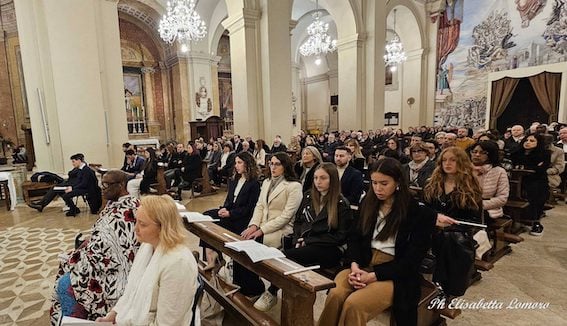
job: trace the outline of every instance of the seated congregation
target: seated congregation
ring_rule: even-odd
[[[287,147],[278,136],[270,149],[264,140],[238,137],[191,141],[187,146],[170,142],[158,150],[136,148],[124,143],[125,158],[123,169],[106,171],[102,176],[102,196],[106,203],[88,239],[76,243],[76,249],[61,257],[51,312],[53,325],[62,316],[72,316],[124,325],[199,325],[199,277],[222,268],[228,255],[202,238],[199,245],[204,249],[204,268],[200,267],[189,247],[189,236],[172,197],[180,199],[183,189],[192,188],[205,172],[215,187],[226,187],[226,198],[220,207],[204,211],[224,230],[282,251],[288,259],[302,266],[321,266],[315,271],[334,279],[335,287],[328,291],[321,316],[314,316],[319,325],[362,325],[387,310],[396,325],[418,325],[423,286],[430,273],[437,294],[449,298],[463,296],[470,285],[479,279],[482,262],[494,263],[503,238],[514,244],[513,224],[521,231],[526,224],[532,236],[542,236],[545,210],[565,188],[564,157],[567,152],[567,126],[552,130],[534,124],[525,134],[522,126],[514,126],[500,140],[496,131],[486,130],[473,134],[465,127],[456,131],[422,127],[407,133],[390,129],[333,133],[316,136],[300,133]],[[63,192],[52,190],[40,201],[29,205],[40,212],[57,195],[63,197],[72,216],[79,212],[71,198],[86,194],[93,212],[97,182],[95,174],[78,154],[71,157],[74,168],[69,174],[69,180],[59,184]],[[250,265],[233,260],[232,281],[254,309],[266,313],[277,304],[280,286],[261,278]],[[152,196],[161,166],[169,195]]]

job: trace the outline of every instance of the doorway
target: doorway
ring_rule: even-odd
[[[535,121],[546,124],[550,123],[550,116],[543,108],[537,97],[528,77],[520,79],[511,99],[504,112],[497,120],[497,129],[502,134],[510,127],[517,124],[527,127],[531,125],[531,123]]]

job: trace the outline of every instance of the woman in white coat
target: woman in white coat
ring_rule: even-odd
[[[193,304],[195,293],[198,287],[198,271],[197,264],[188,245],[189,236],[183,225],[175,204],[171,198],[165,195],[143,197],[136,215],[136,224],[135,231],[137,238],[142,244],[136,256],[128,277],[128,282],[124,293],[115,306],[105,317],[98,318],[97,321],[107,321],[126,326],[135,325],[175,325],[186,326],[190,325],[193,317]]]
[[[293,233],[293,225],[295,214],[301,203],[303,196],[301,183],[297,179],[294,172],[292,161],[286,153],[278,152],[273,155],[269,162],[271,177],[264,181],[252,218],[247,227],[241,234],[245,239],[254,239],[268,246],[278,248],[282,248],[282,237]],[[268,292],[264,292],[265,287],[260,278],[240,265],[234,264],[233,278],[239,280],[239,284],[247,284],[245,291],[253,296],[263,293],[262,297]]]

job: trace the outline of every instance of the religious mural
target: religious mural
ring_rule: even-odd
[[[487,106],[487,74],[492,72],[567,61],[567,0],[445,0],[446,7],[439,23],[437,56],[438,64],[435,118],[435,125],[481,127],[485,124]]]

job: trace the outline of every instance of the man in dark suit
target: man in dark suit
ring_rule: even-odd
[[[358,205],[364,188],[363,174],[355,168],[349,165],[352,155],[351,149],[345,146],[340,146],[335,149],[335,156],[334,156],[341,183],[341,192],[351,205]]]
[[[40,201],[28,205],[40,212],[58,195],[60,195],[69,209],[65,216],[74,216],[80,212],[73,201],[74,197],[86,195],[92,213],[97,213],[102,203],[101,192],[96,176],[93,170],[85,163],[83,154],[75,154],[70,158],[73,168],[68,174],[68,180],[58,184],[47,193]]]
[[[129,180],[133,178],[139,173],[143,170],[145,159],[140,156],[136,155],[135,151],[130,149],[126,151],[126,163],[122,168],[121,170],[125,172],[128,176]]]

